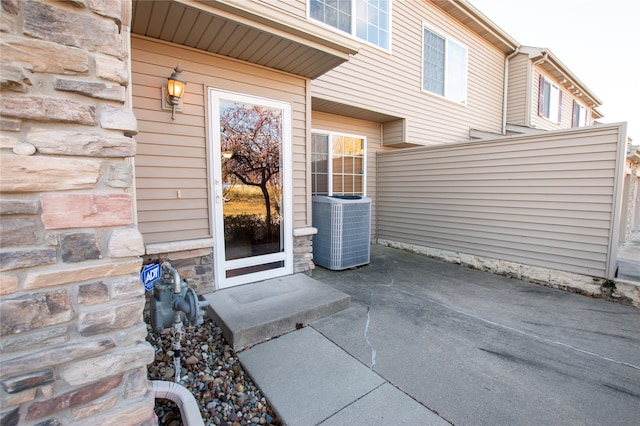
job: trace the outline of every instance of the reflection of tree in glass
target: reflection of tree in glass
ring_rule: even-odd
[[[222,102],[220,123],[221,129],[221,151],[232,151],[232,157],[223,161],[223,176],[233,176],[245,185],[259,187],[262,193],[265,201],[267,236],[270,232],[272,217],[272,202],[271,195],[279,196],[279,191],[274,191],[272,187],[280,185],[280,145],[282,130],[282,111],[266,107],[232,102]],[[279,200],[274,199],[275,208],[279,211]]]
[[[333,139],[333,149],[332,151],[334,155],[361,156],[364,154],[363,139],[354,137],[340,136]]]

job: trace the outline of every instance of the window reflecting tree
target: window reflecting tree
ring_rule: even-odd
[[[258,187],[264,197],[266,234],[271,236],[272,214],[272,208],[279,212],[281,191],[279,191],[281,163],[280,153],[282,133],[282,110],[256,105],[251,105],[234,102],[221,102],[221,135],[220,140],[222,152],[229,156],[222,163],[222,175],[227,177],[226,181],[233,182],[235,178],[244,185]]]

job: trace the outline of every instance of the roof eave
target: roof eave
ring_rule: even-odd
[[[564,85],[566,89],[571,91],[574,95],[583,99],[592,109],[602,105],[602,101],[555,55],[549,48],[540,48],[528,46],[522,46],[520,52],[527,54],[533,62],[546,57],[546,60],[539,65],[551,72],[555,70],[559,73],[565,81],[559,80],[560,83]]]
[[[305,19],[264,3],[256,1],[206,0],[133,0],[131,27],[132,33],[247,62],[304,77],[314,79],[347,61],[359,51],[361,44],[355,40],[309,22]],[[246,48],[246,40],[258,40],[260,48],[254,46]],[[190,24],[180,26],[181,18]],[[222,38],[215,36],[224,30]]]
[[[504,54],[510,54],[520,47],[519,43],[475,7],[465,0],[431,0],[434,4],[467,26],[477,34],[501,50]],[[470,20],[467,22],[460,19],[461,16]]]

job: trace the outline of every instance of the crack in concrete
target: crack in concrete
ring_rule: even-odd
[[[376,350],[368,338],[368,331],[371,317],[370,316],[371,306],[373,299],[373,291],[371,291],[370,296],[370,302],[367,308],[367,314],[365,327],[364,332],[364,336],[365,340],[371,351],[371,362],[370,369],[374,370],[376,360],[376,356],[377,352]]]

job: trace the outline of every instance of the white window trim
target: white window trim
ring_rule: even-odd
[[[578,107],[583,109],[584,111],[584,124],[581,124],[578,122],[576,127],[586,127],[590,125],[589,121],[591,113],[589,108],[583,104],[583,103],[578,100],[574,98],[573,100],[578,106]],[[581,116],[579,113],[578,119],[579,122],[580,120]],[[572,113],[572,127],[573,125],[573,115]]]
[[[469,50],[468,46],[460,42],[459,40],[429,26],[427,22],[423,22],[421,38],[422,39],[421,46],[421,75],[420,86],[421,92],[466,107],[468,104],[468,86]],[[445,96],[424,89],[423,83],[424,81],[424,45],[425,41],[424,34],[425,29],[441,37],[445,40],[445,76],[444,74],[445,81],[443,82],[445,90]],[[446,86],[447,72],[446,67],[448,51],[447,44],[449,40],[457,44],[465,49],[465,102],[460,102],[446,96]]]
[[[327,169],[328,177],[327,188],[328,196],[333,196],[333,162],[331,161],[333,153],[332,152],[332,136],[338,136],[349,137],[363,139],[363,192],[362,196],[366,196],[367,192],[367,137],[362,135],[348,133],[335,131],[329,131],[318,129],[313,129],[312,127],[311,133],[324,134],[329,136],[328,145],[328,160]]]
[[[307,8],[306,13],[307,20],[311,21],[335,33],[348,36],[353,39],[387,53],[392,54],[392,40],[393,34],[392,27],[393,15],[392,17],[393,9],[393,0],[389,0],[389,47],[385,48],[358,37],[356,35],[356,16],[354,12],[355,6],[355,0],[352,2],[351,24],[352,32],[348,33],[314,18],[311,15],[311,11],[310,0],[306,0],[306,4]]]
[[[556,88],[558,94],[553,105],[555,105],[556,111],[555,109],[556,115],[551,114],[552,110],[552,106],[551,99],[549,101],[549,115],[548,117],[542,114],[539,114],[540,117],[556,125],[561,124],[562,108],[562,103],[561,95],[562,90],[559,84],[556,83],[545,75],[541,73],[541,75],[545,82],[549,84],[551,88]],[[538,92],[543,88],[539,87]],[[538,93],[538,99],[540,97]]]

